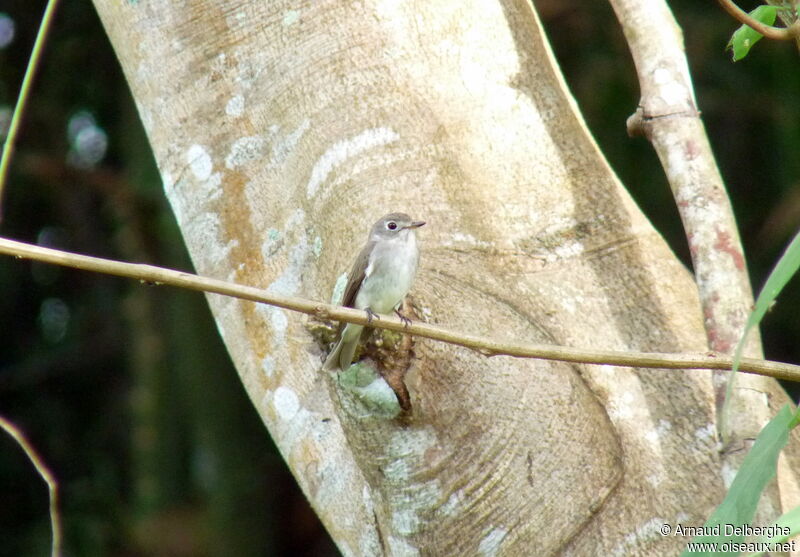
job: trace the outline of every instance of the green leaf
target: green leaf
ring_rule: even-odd
[[[763,542],[773,547],[776,544],[782,544],[800,533],[800,507],[796,507],[779,517],[773,526],[775,530],[780,532],[770,537],[766,536],[761,537],[757,540],[758,544]],[[748,557],[754,557],[762,555],[766,550],[765,551],[749,554]]]
[[[743,542],[744,536],[741,532],[731,532],[732,528],[738,526],[751,525],[761,493],[776,474],[778,455],[788,441],[790,431],[796,417],[787,403],[778,413],[760,432],[752,448],[744,460],[731,485],[725,498],[705,524],[703,530],[714,534],[696,536],[683,552],[681,556],[698,555],[718,555],[725,550],[724,543],[734,544]],[[690,550],[695,543],[712,544],[716,552],[707,547],[702,550]],[[740,551],[730,551],[731,554],[737,555]]]
[[[797,272],[800,267],[800,230],[782,255],[763,287],[759,295],[753,312],[748,320],[747,327],[752,327],[758,324],[761,320],[781,291],[788,282]]]
[[[751,330],[759,324],[779,294],[788,282],[797,272],[800,267],[800,230],[795,236],[774,267],[757,298],[753,312],[749,316],[742,336],[735,350],[733,372],[734,374],[738,368],[740,358],[747,336]]]
[[[724,404],[719,418],[722,424],[727,419],[731,397],[738,367],[747,337],[751,330],[759,324],[779,294],[788,282],[797,272],[800,267],[800,230],[795,236],[774,267],[757,298],[754,309],[748,318],[741,338],[734,352],[733,366],[726,391]]]
[[[733,62],[739,61],[747,55],[749,50],[764,36],[743,23],[733,34],[727,46],[733,50]],[[765,5],[761,5],[749,13],[752,18],[767,25],[773,25],[776,19],[777,7]]]

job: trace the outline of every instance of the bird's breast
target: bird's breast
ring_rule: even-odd
[[[401,302],[410,289],[416,272],[419,255],[414,235],[410,234],[407,239],[400,238],[379,243],[373,251],[370,257],[364,280],[356,297],[356,307],[360,309],[369,308],[378,313],[389,313]]]

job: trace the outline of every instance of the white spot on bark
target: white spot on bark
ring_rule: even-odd
[[[300,12],[296,10],[288,10],[281,21],[284,26],[291,26],[299,20],[300,16]]]
[[[374,503],[368,486],[364,485],[362,488],[362,500],[366,509],[371,513],[374,508]]]
[[[314,240],[312,249],[314,254],[317,258],[321,255],[323,244],[320,236],[316,236]]]
[[[386,127],[379,127],[366,130],[354,137],[337,142],[326,150],[314,165],[307,187],[307,196],[310,198],[316,195],[317,191],[334,169],[343,164],[346,160],[375,147],[391,143],[399,139],[399,135],[391,129]]]
[[[408,481],[409,477],[410,477],[411,467],[410,463],[405,460],[401,459],[400,460],[396,460],[387,464],[383,469],[384,474],[393,482],[401,483]]]
[[[230,99],[226,105],[225,111],[228,116],[234,117],[238,117],[242,115],[244,111],[245,101],[242,95],[237,94]]]
[[[670,150],[667,159],[667,170],[668,178],[675,180],[683,177],[691,171],[692,166],[691,162],[687,159],[683,148],[679,146],[681,139],[677,134],[667,134],[664,141],[668,144],[674,146]],[[692,199],[691,196],[695,195],[696,191],[688,190],[690,197],[686,197],[685,193],[676,199],[677,202],[682,202],[689,203],[694,207],[703,207],[704,204],[702,199]],[[687,190],[682,191],[687,192]]]
[[[258,136],[242,137],[232,144],[230,151],[225,160],[225,164],[228,169],[233,169],[243,165],[262,156],[265,142],[263,137]]]
[[[664,478],[663,474],[659,473],[652,474],[646,475],[646,479],[649,484],[655,488],[658,488],[663,482]]]
[[[420,520],[415,511],[409,508],[404,508],[394,512],[392,515],[392,524],[395,531],[403,535],[409,535],[418,531],[420,524]]]
[[[492,243],[477,239],[471,234],[459,232],[455,232],[442,239],[442,245],[446,247],[468,247],[491,248],[495,246]]]
[[[729,489],[738,471],[739,470],[726,461],[724,461],[721,468],[721,475],[726,489]]]
[[[478,243],[472,234],[466,233],[456,232],[451,235],[452,242],[459,244],[465,244],[474,246],[478,244]]]
[[[278,294],[292,296],[298,293],[300,286],[302,273],[306,266],[310,251],[310,248],[304,236],[291,249],[287,266],[284,270],[267,288],[270,292]]]
[[[258,304],[257,311],[262,317],[265,323],[273,333],[273,341],[275,345],[280,345],[284,342],[288,325],[288,319],[283,309],[263,304]]]
[[[267,377],[273,377],[275,370],[275,358],[269,355],[262,358],[262,370]]]
[[[667,83],[673,79],[672,74],[668,69],[664,68],[657,68],[653,73],[653,80],[655,84],[660,85]]]
[[[447,501],[440,507],[439,512],[445,516],[453,516],[459,511],[464,499],[461,489],[451,494]]]
[[[272,155],[270,161],[270,167],[282,165],[286,158],[293,150],[301,138],[310,127],[310,119],[304,119],[296,129],[284,137],[280,137],[278,134],[279,129],[270,130],[274,136],[273,141]]]
[[[297,414],[300,409],[299,399],[294,391],[288,387],[280,386],[275,391],[273,398],[273,405],[278,416],[283,420],[288,421],[293,419]]]
[[[390,549],[390,554],[394,557],[418,557],[420,554],[419,550],[411,545],[401,538],[394,536],[387,536],[387,543]]]
[[[617,421],[627,421],[632,419],[634,415],[633,405],[638,403],[635,396],[631,392],[625,391],[621,392],[617,391],[611,394],[607,407],[608,414],[611,419]]]
[[[305,212],[301,209],[295,209],[289,217],[286,222],[285,228],[287,231],[299,226],[303,226],[305,222]]]
[[[339,305],[342,303],[345,289],[348,281],[348,276],[346,273],[342,273],[338,278],[335,284],[330,303],[334,305]]]
[[[689,100],[689,93],[687,89],[673,72],[665,68],[657,68],[653,74],[653,80],[658,86],[658,94],[667,105],[686,105]]]
[[[185,159],[195,177],[199,180],[204,181],[210,177],[213,169],[213,164],[210,156],[204,147],[200,145],[194,144],[187,151]]]
[[[556,247],[555,252],[556,256],[561,259],[565,259],[577,256],[583,253],[585,249],[582,243],[575,241],[567,242]]]
[[[391,519],[396,532],[407,535],[415,534],[423,523],[420,517],[437,509],[442,498],[441,487],[438,480],[421,481],[414,479],[414,471],[421,467],[427,450],[437,445],[436,432],[429,428],[399,430],[393,433],[387,440],[384,457],[388,463],[384,470],[384,477],[388,483],[402,487],[396,496],[388,498],[387,502],[391,511]]]
[[[250,90],[253,86],[258,77],[267,71],[265,67],[256,63],[252,60],[246,59],[240,57],[237,61],[235,71],[233,75],[233,80],[237,86],[237,90],[246,92]]]
[[[645,434],[645,439],[652,445],[659,446],[663,437],[671,431],[672,427],[671,423],[667,420],[661,419],[656,426]]]
[[[302,410],[292,423],[293,427],[289,432],[292,438],[291,444],[295,445],[297,441],[309,439],[309,432],[316,443],[313,447],[318,456],[315,475],[319,482],[316,499],[317,503],[325,508],[338,503],[346,493],[349,498],[352,487],[358,481],[341,469],[341,462],[337,459],[345,457],[335,455],[344,453],[339,446],[332,446],[332,443],[337,443],[341,438],[331,431],[331,425],[322,423],[319,415],[315,415],[306,410]],[[300,457],[303,462],[309,462],[308,446],[306,442]],[[366,530],[371,534],[377,542],[374,530]]]
[[[716,440],[716,428],[714,424],[706,424],[708,425],[699,428],[695,431],[694,435],[698,442],[705,444]]]
[[[296,238],[292,245],[287,246],[289,251],[287,256],[288,262],[279,276],[267,287],[269,291],[284,295],[296,295],[300,289],[303,271],[307,268],[312,249],[309,243],[305,229],[305,212],[298,208],[288,218],[284,227],[285,237]]]
[[[351,553],[351,555],[379,555],[383,553],[381,549],[379,541],[375,535],[375,530],[368,531],[363,531],[359,541],[359,547],[360,551],[357,553]]]
[[[270,313],[270,320],[274,335],[275,342],[278,344],[282,343],[285,339],[286,333],[288,326],[288,319],[284,310],[278,308],[272,307]]]
[[[238,240],[233,239],[224,244],[221,221],[218,215],[210,212],[205,212],[191,216],[188,221],[182,223],[186,228],[188,237],[194,237],[200,245],[205,246],[203,257],[213,268],[214,273],[218,269],[226,268],[225,264],[228,260],[230,251],[238,245]],[[183,208],[182,213],[187,212]]]
[[[280,246],[281,238],[280,232],[276,228],[271,228],[267,230],[266,238],[262,244],[261,250],[264,257],[269,258],[277,252]]]
[[[480,555],[488,557],[495,557],[498,553],[502,542],[508,534],[508,530],[501,528],[494,528],[480,542],[478,549]]]
[[[392,457],[392,461],[384,470],[384,475],[388,481],[401,483],[409,480],[409,467],[412,463],[421,459],[425,451],[437,444],[436,434],[433,430],[426,428],[406,429],[394,431],[387,441],[387,454]]]

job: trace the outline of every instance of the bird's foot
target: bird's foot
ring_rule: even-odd
[[[411,319],[402,314],[398,309],[394,309],[395,314],[397,315],[403,324],[405,328],[406,328],[411,325]]]
[[[379,315],[373,311],[372,312],[371,308],[367,307],[365,310],[367,314],[367,320],[368,324],[371,324],[372,320],[375,319],[380,319]]]

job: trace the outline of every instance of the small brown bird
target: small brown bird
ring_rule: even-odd
[[[386,313],[399,308],[412,285],[418,265],[419,253],[415,230],[424,225],[425,221],[414,221],[406,213],[392,213],[384,216],[373,225],[367,243],[358,255],[350,273],[342,302],[344,306],[365,310],[370,317],[379,313]],[[351,364],[364,326],[348,323],[340,331],[339,340],[324,364],[324,369],[330,370],[335,369],[346,370]]]

